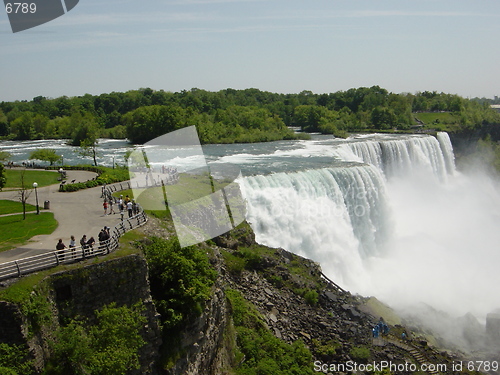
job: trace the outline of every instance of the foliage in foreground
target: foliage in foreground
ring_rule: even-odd
[[[143,250],[149,266],[149,276],[152,295],[157,309],[161,316],[163,326],[167,329],[178,328],[192,313],[199,314],[202,310],[202,303],[210,297],[211,288],[216,278],[216,272],[210,265],[206,252],[195,246],[181,248],[176,237],[166,240],[154,237],[150,244],[144,245]]]
[[[28,374],[32,373],[32,362],[26,360],[28,354],[28,350],[19,345],[11,345],[4,343],[0,343],[0,373],[4,375],[21,375]]]
[[[303,342],[299,340],[290,345],[277,338],[266,328],[261,316],[253,306],[247,301],[243,297],[240,292],[233,290],[227,290],[226,294],[231,306],[233,319],[237,334],[237,342],[239,352],[235,353],[237,362],[244,358],[243,362],[236,368],[236,374],[247,375],[269,374],[270,375],[305,375],[314,373],[311,366],[312,360],[312,355]]]
[[[0,165],[0,192],[6,184],[5,169],[3,164],[1,162]]]
[[[71,321],[68,325],[59,329],[54,340],[51,344],[52,355],[51,360],[45,371],[45,375],[72,374],[123,375],[127,370],[140,368],[138,351],[145,343],[140,334],[140,330],[147,320],[141,313],[143,308],[140,302],[131,308],[126,306],[118,307],[113,303],[105,307],[100,311],[96,311],[97,321],[95,325],[88,326],[88,323],[75,320]]]

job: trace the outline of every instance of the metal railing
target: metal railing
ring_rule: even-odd
[[[4,280],[9,278],[18,277],[38,271],[48,269],[63,264],[68,264],[73,263],[90,258],[108,254],[113,251],[118,247],[120,237],[126,232],[141,226],[147,222],[147,217],[143,211],[134,216],[126,219],[114,227],[110,233],[110,237],[107,241],[97,242],[92,245],[79,246],[72,248],[62,249],[3,263],[0,264],[0,280]]]

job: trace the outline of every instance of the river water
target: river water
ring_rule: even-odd
[[[500,305],[497,287],[500,283],[500,251],[500,196],[497,183],[479,168],[465,173],[456,171],[452,146],[446,133],[441,133],[436,137],[425,135],[355,135],[346,140],[319,135],[308,141],[284,141],[268,143],[202,146],[208,163],[233,163],[241,169],[243,175],[238,180],[247,205],[247,219],[251,224],[260,243],[275,247],[281,247],[320,262],[325,274],[345,288],[366,295],[373,295],[395,306],[407,306],[420,302],[457,316],[470,312],[481,319]],[[10,151],[16,164],[27,160],[30,152],[37,148],[52,148],[64,157],[64,164],[82,164],[80,156],[62,140],[0,142],[0,150]],[[124,164],[123,154],[133,146],[122,140],[99,140],[99,162],[105,165]],[[180,171],[189,169],[190,162],[179,158],[175,165]]]

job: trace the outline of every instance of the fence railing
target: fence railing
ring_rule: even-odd
[[[3,263],[0,264],[0,280],[4,280],[9,278],[18,277],[38,271],[48,269],[63,264],[68,264],[73,263],[90,258],[108,254],[113,251],[118,247],[119,239],[124,233],[133,229],[141,226],[147,222],[147,215],[143,212],[132,217],[125,219],[110,231],[110,237],[107,241],[97,242],[91,246],[90,245],[80,246],[58,250]]]

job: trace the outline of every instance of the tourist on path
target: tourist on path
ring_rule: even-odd
[[[128,201],[127,206],[128,214],[129,218],[133,216],[133,203],[130,201]]]
[[[61,260],[64,260],[64,249],[66,249],[66,245],[63,243],[62,239],[59,239],[57,244],[56,246],[56,250],[58,250],[58,255],[59,255]]]

